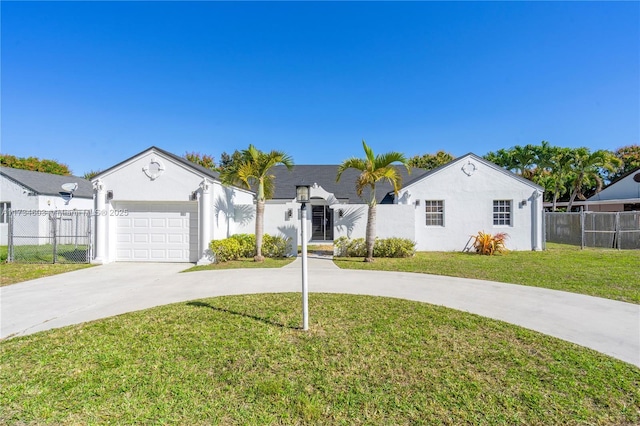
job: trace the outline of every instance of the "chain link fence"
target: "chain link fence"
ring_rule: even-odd
[[[582,247],[595,247],[625,249],[640,249],[640,212],[636,211],[628,212],[592,212],[585,211],[576,213],[545,212],[546,241],[551,242],[578,245]]]
[[[8,261],[23,263],[90,263],[92,245],[91,243],[92,215],[91,210],[58,210],[54,211],[38,210],[13,210],[9,212],[8,237]]]

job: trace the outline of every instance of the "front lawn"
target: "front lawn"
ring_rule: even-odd
[[[181,272],[188,272],[208,270],[233,269],[260,268],[280,268],[294,261],[296,257],[290,257],[286,258],[265,258],[263,262],[256,262],[251,258],[242,258],[237,260],[206,265],[201,265],[192,267]]]
[[[51,254],[44,259],[38,259],[38,261],[45,261],[49,263],[6,263],[8,255],[8,246],[0,246],[0,287],[20,282],[48,276],[72,271],[89,267],[93,265],[85,263],[69,263],[65,264],[59,263],[54,264],[50,263],[52,259]],[[72,249],[68,246],[61,246],[60,254],[69,253]],[[42,253],[42,251],[35,251],[34,249],[33,253]],[[50,248],[47,250],[51,251],[50,246],[44,246]],[[60,260],[66,260],[62,256]],[[32,258],[31,261],[36,261]]]
[[[25,281],[73,271],[94,266],[89,264],[39,264],[17,263],[0,263],[0,287]]]
[[[428,304],[388,298],[311,293],[310,298],[310,331],[300,329],[300,294],[268,294],[222,297],[171,305],[0,342],[0,423],[10,425],[39,424],[169,424],[192,425],[217,424],[233,425],[296,424],[341,425],[367,424],[482,425],[628,425],[640,423],[640,369],[574,344],[491,319]]]
[[[588,248],[583,250],[575,246],[548,243],[547,250],[538,252],[526,251],[509,252],[503,255],[483,256],[473,253],[451,252],[418,252],[413,258],[399,259],[376,258],[374,262],[364,263],[362,258],[337,258],[333,260],[340,268],[412,272],[471,278],[519,284],[572,292],[640,304],[640,250],[621,250]]]

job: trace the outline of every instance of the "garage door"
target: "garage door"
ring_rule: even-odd
[[[198,258],[198,243],[197,232],[198,226],[197,203],[118,203],[115,213],[122,213],[117,218],[117,237],[116,260],[121,261],[180,262],[196,262]]]

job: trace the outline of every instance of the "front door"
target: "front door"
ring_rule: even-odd
[[[314,205],[312,208],[312,240],[319,241],[333,241],[333,210],[328,207],[330,206]]]

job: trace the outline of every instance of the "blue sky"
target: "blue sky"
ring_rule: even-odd
[[[362,138],[378,153],[396,150],[410,156],[445,150],[457,156],[471,151],[482,156],[489,151],[548,140],[552,145],[614,150],[640,141],[640,2],[110,2],[1,2],[1,151],[7,154],[55,159],[69,165],[75,175],[107,168],[153,145],[180,155],[194,151],[218,156],[253,144],[263,150],[277,149],[289,153],[297,164],[338,164],[350,156],[363,157]]]

